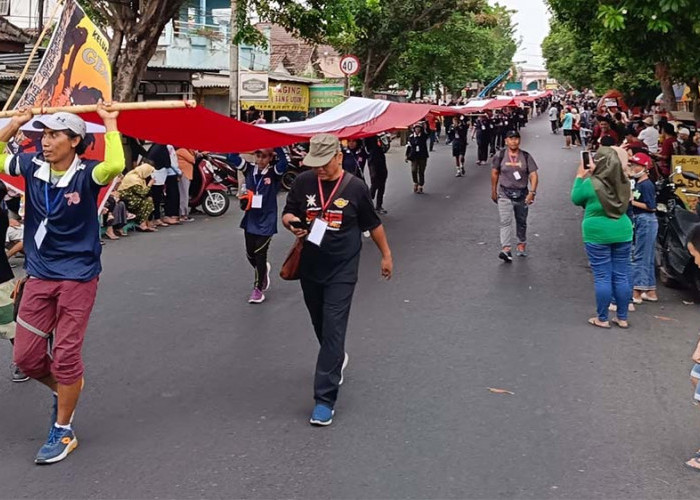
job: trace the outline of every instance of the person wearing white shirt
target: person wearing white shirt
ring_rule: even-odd
[[[653,125],[653,119],[650,117],[648,117],[643,120],[644,128],[638,135],[638,139],[645,143],[650,153],[658,153],[659,136],[659,132]]]

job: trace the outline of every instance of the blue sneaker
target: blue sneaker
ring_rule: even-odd
[[[39,465],[52,464],[64,460],[78,445],[77,439],[72,429],[59,428],[53,425],[46,442],[39,451],[35,459],[35,463]]]
[[[310,424],[316,426],[326,426],[331,425],[334,413],[334,410],[324,405],[320,404],[316,404],[312,413],[310,420]]]

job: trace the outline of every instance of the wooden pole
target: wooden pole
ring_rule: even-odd
[[[8,109],[18,90],[21,85],[28,70],[35,56],[38,49],[50,27],[57,12],[64,2],[64,0],[59,0],[54,7],[48,20],[35,44],[19,77],[12,91],[3,108],[3,112]]]
[[[167,109],[195,108],[197,104],[195,100],[188,100],[186,101],[153,101],[114,103],[108,107],[109,110],[126,111],[132,110]],[[37,107],[30,109],[34,115],[52,114],[59,112],[68,112],[76,114],[94,112],[98,109],[96,104],[90,105],[63,106],[59,107]],[[8,118],[20,114],[19,110],[0,111],[0,118]]]

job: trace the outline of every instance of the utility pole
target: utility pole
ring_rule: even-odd
[[[233,41],[238,31],[237,20],[237,0],[231,0],[230,36],[230,79],[229,98],[230,116],[239,119],[240,117],[239,92],[239,55],[238,44]]]
[[[43,29],[44,21],[43,12],[44,14],[44,6],[45,0],[38,0],[38,32],[41,33]]]

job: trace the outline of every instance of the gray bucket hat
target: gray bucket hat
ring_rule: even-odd
[[[328,164],[335,155],[341,150],[340,146],[340,142],[337,137],[331,134],[322,133],[324,134],[317,134],[310,139],[310,144],[309,153],[304,157],[303,164],[309,167],[322,167]]]

